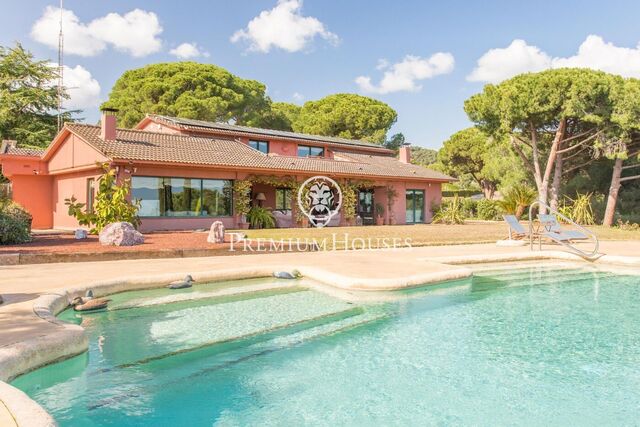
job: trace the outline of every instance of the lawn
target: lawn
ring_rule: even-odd
[[[411,238],[412,246],[477,243],[490,242],[506,238],[508,231],[504,222],[482,222],[468,221],[463,225],[428,224],[387,226],[369,226],[330,228],[310,228],[246,230],[245,232],[249,238],[280,239],[314,239],[332,238],[335,233],[338,240],[344,240],[344,236],[348,233],[348,239],[354,239]],[[595,232],[600,240],[640,240],[640,231],[632,231],[600,226],[590,226],[589,229]]]

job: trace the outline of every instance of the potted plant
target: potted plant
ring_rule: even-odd
[[[247,216],[243,214],[244,215],[239,215],[238,225],[240,229],[248,229],[250,225],[250,224],[247,220]]]
[[[270,211],[265,208],[257,206],[252,207],[247,215],[247,218],[251,227],[255,229],[270,228],[275,228],[275,219]]]
[[[376,203],[375,205],[376,217],[376,225],[380,226],[385,224],[384,223],[384,214],[385,210],[384,205],[380,203]]]

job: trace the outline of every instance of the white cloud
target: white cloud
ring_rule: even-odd
[[[589,35],[580,46],[576,55],[566,58],[553,58],[553,68],[570,67],[583,67],[590,68],[621,75],[624,77],[640,78],[640,43],[634,48],[617,47],[611,43],[606,43],[601,36],[594,35]]]
[[[423,87],[417,83],[421,80],[429,79],[438,75],[451,73],[454,68],[455,61],[453,55],[449,53],[438,52],[427,58],[421,58],[417,56],[407,55],[401,62],[390,65],[384,60],[378,61],[377,69],[386,69],[382,78],[378,86],[372,84],[370,76],[358,76],[355,81],[362,91],[372,93],[383,94],[402,91],[408,91],[413,92],[418,91]]]
[[[299,102],[304,100],[305,99],[304,95],[303,95],[298,92],[294,92],[292,96],[292,97],[294,100]]]
[[[497,83],[524,72],[534,72],[552,68],[580,67],[594,69],[621,75],[625,77],[640,77],[640,44],[635,48],[618,47],[611,43],[605,42],[602,37],[595,35],[589,35],[579,47],[577,54],[569,57],[552,57],[535,46],[528,45],[524,40],[515,40],[506,48],[498,48],[487,51],[477,62],[476,68],[467,76],[467,80],[474,81]]]
[[[384,58],[382,58],[378,60],[376,67],[377,70],[382,70],[388,68],[388,67],[390,64],[388,60]]]
[[[169,53],[175,56],[180,59],[189,59],[199,57],[210,57],[209,53],[205,51],[195,43],[183,43],[175,48],[170,50]]]
[[[516,39],[507,48],[497,48],[489,50],[478,59],[476,68],[467,76],[467,80],[472,81],[479,81],[495,83],[524,72],[540,71],[551,67],[551,57],[542,51],[537,47],[528,45],[524,40]]]
[[[160,50],[162,42],[158,37],[163,30],[155,13],[137,9],[131,11],[123,15],[111,13],[93,20],[87,24],[81,22],[72,10],[63,9],[62,13],[65,53],[83,56],[94,56],[105,50],[110,45],[116,49],[127,53],[135,57],[145,56]],[[34,24],[31,31],[31,37],[35,40],[57,50],[59,29],[60,9],[49,5],[41,16]]]
[[[81,66],[70,67],[65,65],[63,71],[63,84],[70,98],[63,101],[63,107],[68,110],[85,109],[94,108],[98,106],[100,102],[100,96],[101,88],[99,83],[91,74],[88,70]],[[52,87],[57,85],[57,79],[51,82]],[[57,68],[58,64],[50,63],[51,67]]]
[[[339,40],[338,36],[328,31],[324,24],[316,18],[301,16],[302,0],[279,0],[276,6],[272,9],[263,11],[249,22],[246,28],[235,32],[230,39],[233,43],[244,41],[249,42],[249,50],[258,52],[267,53],[273,48],[279,48],[289,52],[295,52],[303,49],[317,36],[336,44]]]

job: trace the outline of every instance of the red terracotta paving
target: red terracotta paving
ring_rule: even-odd
[[[124,247],[104,246],[99,243],[97,236],[91,236],[83,240],[76,240],[73,235],[68,234],[54,235],[37,235],[32,242],[24,244],[0,246],[0,254],[11,254],[20,253],[24,254],[47,253],[65,254],[70,253],[100,253],[149,251],[173,249],[177,250],[192,249],[221,249],[227,247],[227,244],[212,244],[207,242],[207,232],[173,232],[171,233],[155,233],[145,234],[145,244],[131,247]]]

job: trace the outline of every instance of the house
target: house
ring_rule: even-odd
[[[385,223],[408,224],[430,222],[432,206],[441,199],[441,184],[452,181],[451,177],[410,163],[410,146],[401,147],[398,159],[392,151],[368,142],[154,115],[148,115],[133,129],[116,128],[117,111],[104,109],[100,126],[67,123],[44,151],[19,148],[13,141],[4,141],[0,150],[0,162],[3,174],[11,181],[13,198],[33,214],[33,227],[37,229],[78,227],[76,220],[69,216],[65,200],[73,196],[91,208],[101,170],[98,164],[108,163],[117,170],[119,179],[131,179],[131,197],[140,200],[141,231],[207,229],[214,220],[221,220],[227,228],[238,228],[243,218],[233,210],[239,197],[248,198],[247,203],[271,209],[280,227],[297,226],[295,183],[317,175],[327,176],[354,189],[357,218],[366,225],[375,222],[375,206],[382,207]],[[238,182],[249,183],[250,192],[242,196],[233,190]],[[350,220],[343,214],[336,222],[345,225]]]

